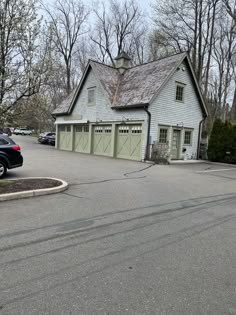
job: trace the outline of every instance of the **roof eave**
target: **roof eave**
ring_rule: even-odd
[[[197,81],[197,79],[190,60],[188,54],[186,56],[188,63],[189,66],[195,83],[196,88],[200,98],[202,110],[203,110],[204,114],[203,116],[206,118],[209,115],[208,112],[205,101],[201,92],[199,85]]]
[[[139,104],[123,105],[119,106],[115,105],[110,108],[113,109],[118,110],[133,109],[138,108],[142,108],[146,107],[145,108],[149,106],[149,103],[141,103],[143,104]]]
[[[161,86],[160,86],[158,90],[153,96],[150,101],[151,104],[156,98],[159,94],[163,88],[167,83],[169,80],[173,75],[178,67],[183,61],[187,56],[187,53],[184,53],[183,56],[175,66],[172,71],[171,70],[169,74],[163,82]]]
[[[203,112],[203,116],[206,117],[208,117],[208,111],[203,97],[199,86],[193,69],[187,52],[183,54],[183,56],[176,65],[173,69],[169,74],[166,79],[155,94],[153,96],[150,102],[151,103],[152,103],[154,99],[158,96],[163,87],[165,86],[169,79],[170,79],[177,69],[185,59],[186,57],[189,67],[190,67],[190,71],[192,75],[195,85],[197,89],[198,94],[200,98],[201,107]]]
[[[70,114],[68,112],[67,110],[67,112],[55,113],[52,114],[52,116],[62,116]]]
[[[75,103],[79,94],[81,88],[84,82],[85,77],[86,78],[88,71],[91,66],[91,61],[89,58],[87,65],[81,78],[79,83],[78,87],[77,87],[73,97],[71,103],[67,112],[67,115],[71,114],[71,112],[73,109]]]

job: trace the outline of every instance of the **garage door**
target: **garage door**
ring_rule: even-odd
[[[72,148],[72,143],[71,126],[69,125],[59,125],[59,148],[62,150],[71,150]]]
[[[136,160],[141,160],[141,149],[142,129],[142,125],[121,125],[117,127],[116,153],[116,157],[121,158]]]
[[[111,154],[111,147],[112,131],[112,127],[111,125],[107,125],[105,126],[94,126],[93,133],[93,153],[95,154],[102,155],[106,155],[110,156]]]
[[[87,125],[83,125],[85,126],[75,126],[74,128],[75,132],[74,139],[74,150],[77,152],[88,153],[89,151],[89,126]]]

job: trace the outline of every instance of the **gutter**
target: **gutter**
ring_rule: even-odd
[[[143,108],[146,113],[147,113],[148,117],[148,125],[147,140],[146,149],[145,156],[145,160],[150,160],[150,136],[151,120],[151,114],[148,110],[148,106],[146,106]]]
[[[143,109],[145,105],[146,108],[149,104],[150,103],[142,103],[144,104],[139,104],[125,105],[121,106],[113,105],[112,104],[111,109],[120,110],[134,109]]]
[[[205,120],[206,120],[207,116],[205,116],[199,123],[199,129],[198,140],[197,155],[197,160],[199,160],[200,150],[200,145],[201,135],[202,125]]]

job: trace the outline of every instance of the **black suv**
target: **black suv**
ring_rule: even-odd
[[[13,140],[8,137],[1,134],[0,135],[0,178],[2,178],[6,173],[8,168],[9,169],[19,167],[23,165],[23,158],[20,151],[20,146],[16,144]]]

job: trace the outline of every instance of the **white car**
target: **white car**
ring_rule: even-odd
[[[26,128],[17,128],[14,130],[14,134],[17,135],[32,135],[32,130],[30,130]]]

